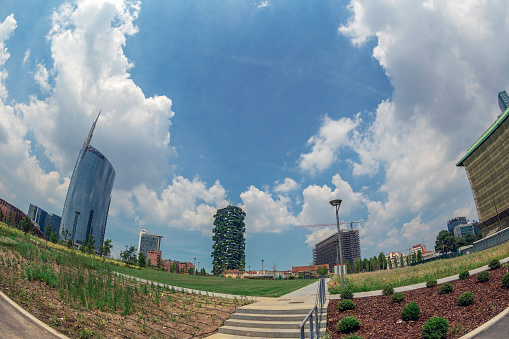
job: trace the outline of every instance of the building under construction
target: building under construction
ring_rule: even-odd
[[[329,264],[329,270],[332,272],[335,265],[337,265],[338,251],[338,234],[336,233],[317,244],[313,250],[313,258],[315,265],[320,265]],[[341,244],[343,256],[343,265],[347,262],[352,266],[355,260],[361,260],[361,255],[359,235],[359,231],[354,229],[347,229],[345,230],[341,230]]]

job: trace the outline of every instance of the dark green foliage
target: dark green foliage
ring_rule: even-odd
[[[488,266],[492,269],[496,269],[500,267],[500,265],[501,265],[499,260],[494,258],[490,260],[489,259]]]
[[[325,267],[327,266],[318,266],[316,271],[318,275],[327,275],[329,272],[327,268]]]
[[[94,237],[93,235],[89,235],[87,238],[87,242],[85,248],[85,252],[89,254],[91,254],[95,252],[95,242]]]
[[[145,256],[143,252],[140,252],[138,256],[138,266],[142,268],[145,268],[146,266],[146,260]]]
[[[59,235],[58,231],[55,231],[51,232],[49,239],[52,243],[58,243],[59,241]]]
[[[32,224],[31,220],[28,216],[24,216],[21,222],[21,228],[24,233],[28,233],[31,229],[32,228]]]
[[[442,317],[434,316],[424,323],[422,333],[422,337],[425,339],[439,339],[446,338],[447,333],[449,328],[449,324],[448,320]]]
[[[489,272],[485,271],[484,272],[480,272],[477,276],[477,280],[482,283],[487,282],[489,280],[489,276],[490,276]]]
[[[466,271],[462,271],[459,275],[459,279],[461,280],[468,279],[470,276],[470,274],[468,270],[464,270]]]
[[[342,339],[362,339],[364,338],[355,334],[353,334],[351,335],[346,336]]]
[[[120,252],[120,256],[122,259],[122,261],[129,265],[136,265],[137,261],[136,255],[135,252],[136,250],[134,246],[130,246],[126,251],[122,251]]]
[[[0,208],[0,221],[2,221],[3,222],[5,217],[2,210]]]
[[[346,299],[344,300],[339,301],[337,306],[339,311],[341,311],[353,309],[355,308],[355,304],[353,301]]]
[[[353,299],[353,295],[354,295],[353,291],[352,291],[348,289],[342,289],[340,292],[341,298],[344,299]]]
[[[394,288],[391,286],[385,286],[382,290],[383,295],[392,295],[394,292]]]
[[[106,239],[103,244],[100,245],[99,250],[99,255],[102,257],[109,257],[110,253],[113,246],[111,243],[113,241],[110,239]]]
[[[420,312],[420,308],[416,302],[412,300],[412,302],[405,306],[402,311],[401,316],[404,321],[417,320],[419,316]]]
[[[456,250],[457,246],[457,238],[450,232],[446,230],[441,230],[437,236],[435,244],[435,251],[442,253],[445,253],[450,252]]]
[[[440,294],[447,294],[451,293],[453,289],[453,285],[450,283],[445,283],[441,285],[439,291]]]
[[[337,329],[342,332],[346,333],[355,331],[359,329],[360,327],[360,321],[356,318],[353,316],[346,316],[341,319],[337,324]]]
[[[404,300],[405,296],[404,293],[400,292],[395,292],[391,297],[391,302],[396,303],[400,303]]]
[[[217,276],[222,274],[224,270],[232,270],[237,269],[241,271],[245,271],[245,226],[244,219],[246,215],[241,208],[229,205],[228,207],[218,210],[215,215],[212,241],[214,241],[212,255],[212,262],[213,268],[212,273]]]
[[[420,250],[418,250],[417,255],[417,262],[419,262],[419,263],[423,261],[422,251]]]
[[[505,274],[502,280],[503,285],[507,288],[509,288],[509,272]]]
[[[461,306],[465,306],[473,304],[475,300],[475,296],[474,295],[472,292],[469,291],[464,293],[458,298],[458,305]]]
[[[433,287],[437,285],[437,281],[435,280],[431,280],[426,282],[426,287],[431,288],[429,287]]]

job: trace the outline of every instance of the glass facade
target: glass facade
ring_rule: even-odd
[[[52,225],[51,232],[59,232],[60,228],[61,221],[61,217],[52,213],[48,213],[44,210],[37,206],[30,204],[28,214],[32,221],[38,224],[42,233],[46,236],[45,231],[46,225]]]
[[[115,170],[111,164],[102,153],[86,142],[79,155],[76,163],[67,194],[62,215],[60,234],[62,239],[65,229],[70,236],[76,244],[86,244],[90,235],[93,235],[96,249],[103,243],[113,184],[115,177]]]
[[[149,250],[154,251],[159,251],[160,249],[160,245],[162,236],[148,233],[145,229],[141,229],[140,232],[139,242],[138,249],[138,255],[139,257],[139,253],[143,253],[146,259],[148,258],[147,253]]]
[[[333,266],[337,265],[338,255],[338,234],[337,232],[324,240],[316,244],[313,250],[313,258],[315,265],[329,264],[329,269],[332,273]],[[341,231],[341,248],[343,255],[343,265],[347,262],[352,266],[356,260],[361,260],[361,254],[359,234],[359,230],[350,229],[342,230]]]

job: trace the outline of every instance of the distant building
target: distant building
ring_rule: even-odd
[[[509,226],[509,119],[506,119],[509,115],[509,101],[506,91],[498,93],[498,100],[502,113],[481,137],[468,149],[466,154],[455,166],[464,166],[470,184],[479,219],[479,224],[483,237],[489,236]]]
[[[300,274],[304,275],[305,278],[313,277],[313,278],[317,276],[317,272],[316,272],[319,266],[324,266],[329,270],[331,269],[330,268],[328,264],[324,264],[322,265],[301,266],[292,266],[292,274],[296,276]]]
[[[468,234],[472,234],[476,237],[481,231],[477,224],[477,222],[468,222],[470,223],[458,225],[454,228],[453,233],[455,237],[463,237],[467,235]]]
[[[398,252],[390,252],[386,254],[386,257],[387,261],[391,261],[394,268],[395,267],[401,266],[401,258],[405,259],[403,258],[405,257],[402,253]]]
[[[468,224],[468,219],[467,221],[466,217],[455,217],[447,222],[447,227],[448,231],[452,233],[454,232],[454,228],[459,225]]]
[[[4,220],[0,220],[8,224],[9,224],[9,220],[11,225],[19,225],[25,214],[19,209],[5,200],[1,199],[0,200],[0,209],[1,209],[4,216]]]
[[[45,234],[45,230],[46,226],[51,225],[52,227],[50,232],[59,232],[60,228],[61,221],[61,217],[55,214],[49,213],[37,206],[30,204],[29,206],[28,215],[34,223],[36,223],[41,231],[45,236],[50,236]]]
[[[150,265],[154,267],[155,268],[157,267],[157,263],[162,260],[162,252],[159,250],[149,250],[146,255],[147,265],[150,261]]]
[[[417,244],[419,245],[414,245],[410,250],[410,255],[417,254],[419,251],[420,249],[421,253],[421,254],[427,252],[427,249],[425,245],[423,244]]]
[[[159,251],[160,250],[161,240],[163,237],[159,235],[153,234],[148,233],[146,229],[140,229],[139,241],[138,248],[138,257],[140,253],[144,254],[145,258],[147,258],[147,252],[150,250],[154,251],[155,250]]]
[[[67,193],[62,214],[60,233],[60,237],[64,238],[64,230],[68,234],[74,243],[82,245],[86,244],[90,236],[93,236],[96,251],[103,244],[111,198],[111,193],[115,177],[115,171],[113,167],[106,157],[94,147],[90,145],[91,138],[99,115],[98,115],[78,156],[71,179]]]
[[[329,271],[331,272],[334,266],[337,265],[338,251],[338,234],[336,233],[316,244],[313,250],[313,258],[315,265],[328,265]],[[361,260],[361,253],[359,235],[359,231],[354,229],[346,229],[341,231],[341,244],[343,256],[343,264],[346,265],[347,261],[352,267],[355,260]]]

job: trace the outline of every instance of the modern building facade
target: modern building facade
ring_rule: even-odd
[[[509,113],[507,93],[503,91],[498,94],[499,103],[502,113],[488,129],[467,151],[467,153],[455,166],[464,166],[470,184],[479,218],[478,225],[482,233],[483,238],[508,227],[509,221]]]
[[[146,229],[140,229],[139,241],[138,248],[138,257],[141,252],[142,252],[147,260],[148,260],[148,251],[160,251],[161,240],[163,237],[159,235],[153,234],[148,233]]]
[[[468,219],[467,221],[466,217],[455,217],[447,222],[447,228],[449,232],[453,233],[456,226],[466,224],[468,224]]]
[[[330,271],[337,264],[338,250],[338,232],[316,244],[313,250],[313,258],[315,265],[322,265],[327,264]],[[347,229],[345,230],[341,230],[341,246],[343,254],[343,265],[347,262],[351,265],[357,260],[361,260],[361,251],[360,246],[359,231],[354,229]]]
[[[90,145],[91,138],[99,115],[98,115],[80,152],[74,168],[63,209],[60,232],[60,237],[65,238],[64,233],[68,234],[75,244],[83,245],[87,243],[90,236],[94,237],[96,251],[103,243],[111,197],[111,193],[115,177],[115,171],[113,167],[106,157],[98,150]]]
[[[155,268],[157,268],[157,263],[162,260],[162,252],[159,250],[149,250],[148,252],[147,250],[146,259],[147,265],[149,264]]]
[[[410,250],[410,255],[417,254],[418,254],[419,251],[421,251],[421,254],[427,252],[427,249],[425,245],[421,243],[422,244],[413,245],[411,249]]]
[[[45,231],[46,226],[51,225],[52,227],[50,233],[55,232],[53,231],[59,232],[61,223],[61,217],[57,215],[47,212],[36,205],[30,204],[29,206],[28,215],[34,223],[36,223],[41,231],[46,238],[50,234],[46,234]]]

